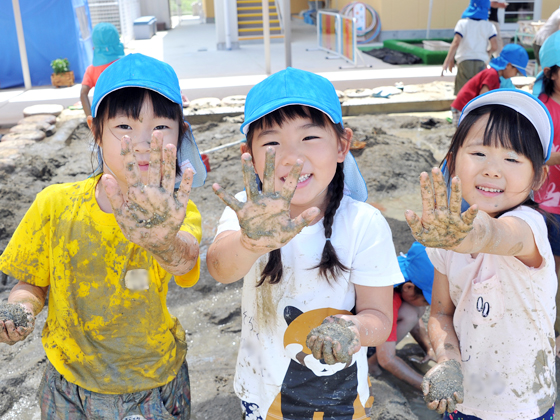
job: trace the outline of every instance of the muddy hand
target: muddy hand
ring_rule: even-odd
[[[442,414],[446,411],[451,413],[455,411],[457,403],[462,403],[464,398],[463,383],[463,377],[460,364],[455,360],[449,360],[436,365],[428,371],[424,377],[422,384],[422,389],[426,403],[428,408]]]
[[[33,332],[35,324],[35,318],[32,313],[27,310],[24,305],[21,305],[27,313],[27,317],[28,321],[26,326],[22,326],[16,327],[12,319],[0,319],[0,343],[4,343],[9,345],[13,345],[18,342],[24,340],[27,336]]]
[[[404,213],[413,235],[417,241],[428,247],[450,249],[458,245],[468,234],[473,228],[473,223],[478,211],[476,206],[472,206],[461,215],[461,207],[462,197],[460,180],[455,176],[452,181],[451,194],[448,206],[447,193],[447,188],[441,172],[438,168],[432,168],[433,186],[427,173],[423,172],[420,176],[420,181],[423,210],[421,219],[410,209]]]
[[[266,157],[262,188],[262,192],[258,191],[255,172],[250,154],[246,153],[242,154],[242,166],[247,198],[245,203],[239,201],[217,184],[213,184],[214,191],[222,201],[236,212],[242,232],[242,244],[251,251],[266,253],[282,247],[294,237],[319,214],[319,209],[315,207],[309,208],[293,220],[290,216],[290,203],[296,189],[303,162],[298,160],[286,178],[281,192],[275,192],[275,152],[273,148],[269,147],[266,152]]]
[[[124,136],[121,141],[122,153],[126,180],[128,188],[126,192],[121,191],[115,178],[110,175],[103,175],[103,185],[112,207],[116,219],[123,233],[127,239],[149,251],[154,252],[165,250],[171,246],[184,220],[191,189],[193,173],[189,168],[185,171],[178,191],[174,193],[174,188],[176,173],[176,147],[168,144],[162,151],[162,134],[156,131],[152,136],[150,147],[150,158],[147,179],[147,185],[143,183],[129,136]]]
[[[359,331],[353,322],[336,316],[330,316],[325,319],[321,325],[313,329],[307,336],[307,347],[311,350],[314,357],[319,360],[323,359],[328,364],[342,363],[349,364],[352,360],[352,355],[361,349]]]

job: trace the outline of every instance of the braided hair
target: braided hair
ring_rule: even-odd
[[[332,228],[336,212],[344,195],[344,182],[343,163],[337,163],[336,172],[328,187],[327,198],[327,205],[323,219],[326,241],[319,264],[309,269],[319,269],[319,273],[330,285],[331,279],[335,279],[344,272],[348,272],[349,268],[341,263],[331,242]],[[264,116],[250,125],[247,135],[247,148],[252,151],[253,130],[271,127],[275,125],[281,126],[285,121],[300,118],[310,118],[314,124],[324,127],[331,123],[337,137],[341,139],[345,137],[345,130],[343,124],[333,124],[324,113],[316,109],[299,105],[289,105]],[[276,284],[281,281],[283,273],[281,250],[277,249],[270,252],[267,263],[264,268],[256,287],[260,286],[268,279],[269,284]]]

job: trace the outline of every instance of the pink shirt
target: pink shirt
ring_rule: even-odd
[[[560,165],[549,166],[549,171],[548,178],[540,189],[534,193],[535,202],[539,203],[541,208],[551,213],[560,214]],[[552,152],[560,152],[560,104],[543,93],[538,97],[546,106],[551,116],[554,127],[554,136],[552,148]]]
[[[523,205],[500,217],[516,217],[525,221],[530,227],[544,263],[538,268],[530,268],[514,257],[479,253],[474,259],[470,254],[462,254],[441,249],[427,248],[427,253],[436,270],[447,276],[451,300],[456,307],[453,317],[453,325],[459,341],[464,379],[464,402],[456,406],[458,411],[487,420],[526,420],[540,417],[554,404],[556,395],[555,368],[555,346],[554,323],[556,314],[555,301],[557,285],[553,256],[547,236],[547,229],[543,216],[536,211]]]

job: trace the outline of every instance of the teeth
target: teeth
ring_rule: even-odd
[[[493,192],[500,193],[504,191],[500,189],[498,189],[490,188],[478,186],[476,188],[483,191],[488,192]]]
[[[298,183],[300,183],[305,181],[312,175],[310,174],[305,174],[307,175],[300,176],[298,180]]]

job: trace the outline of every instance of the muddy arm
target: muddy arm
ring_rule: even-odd
[[[410,384],[421,391],[421,387],[423,376],[417,372],[404,361],[396,355],[396,342],[386,342],[377,348],[377,352],[379,364],[386,370],[393,374],[396,377]]]
[[[183,231],[179,231],[170,247],[167,249],[159,251],[150,251],[151,253],[165,271],[176,276],[180,276],[189,272],[196,264],[199,253],[199,244],[195,237],[190,233]]]
[[[393,286],[377,287],[371,287],[355,285],[356,293],[356,316],[348,316],[358,327],[361,346],[377,347],[386,341],[390,334],[392,329],[393,315],[392,300]]]
[[[423,361],[426,361],[430,359],[435,359],[435,353],[428,335],[426,327],[421,317],[418,322],[410,332],[411,335],[422,348],[426,354]]]
[[[208,249],[206,261],[209,272],[213,278],[220,282],[225,284],[234,282],[244,277],[259,257],[269,252],[265,249],[259,251],[247,249],[241,240],[242,231],[226,231],[219,234]]]
[[[39,314],[43,308],[48,291],[48,287],[38,287],[25,282],[19,281],[13,288],[8,298],[8,303],[19,303],[26,307],[27,310],[35,316]]]

